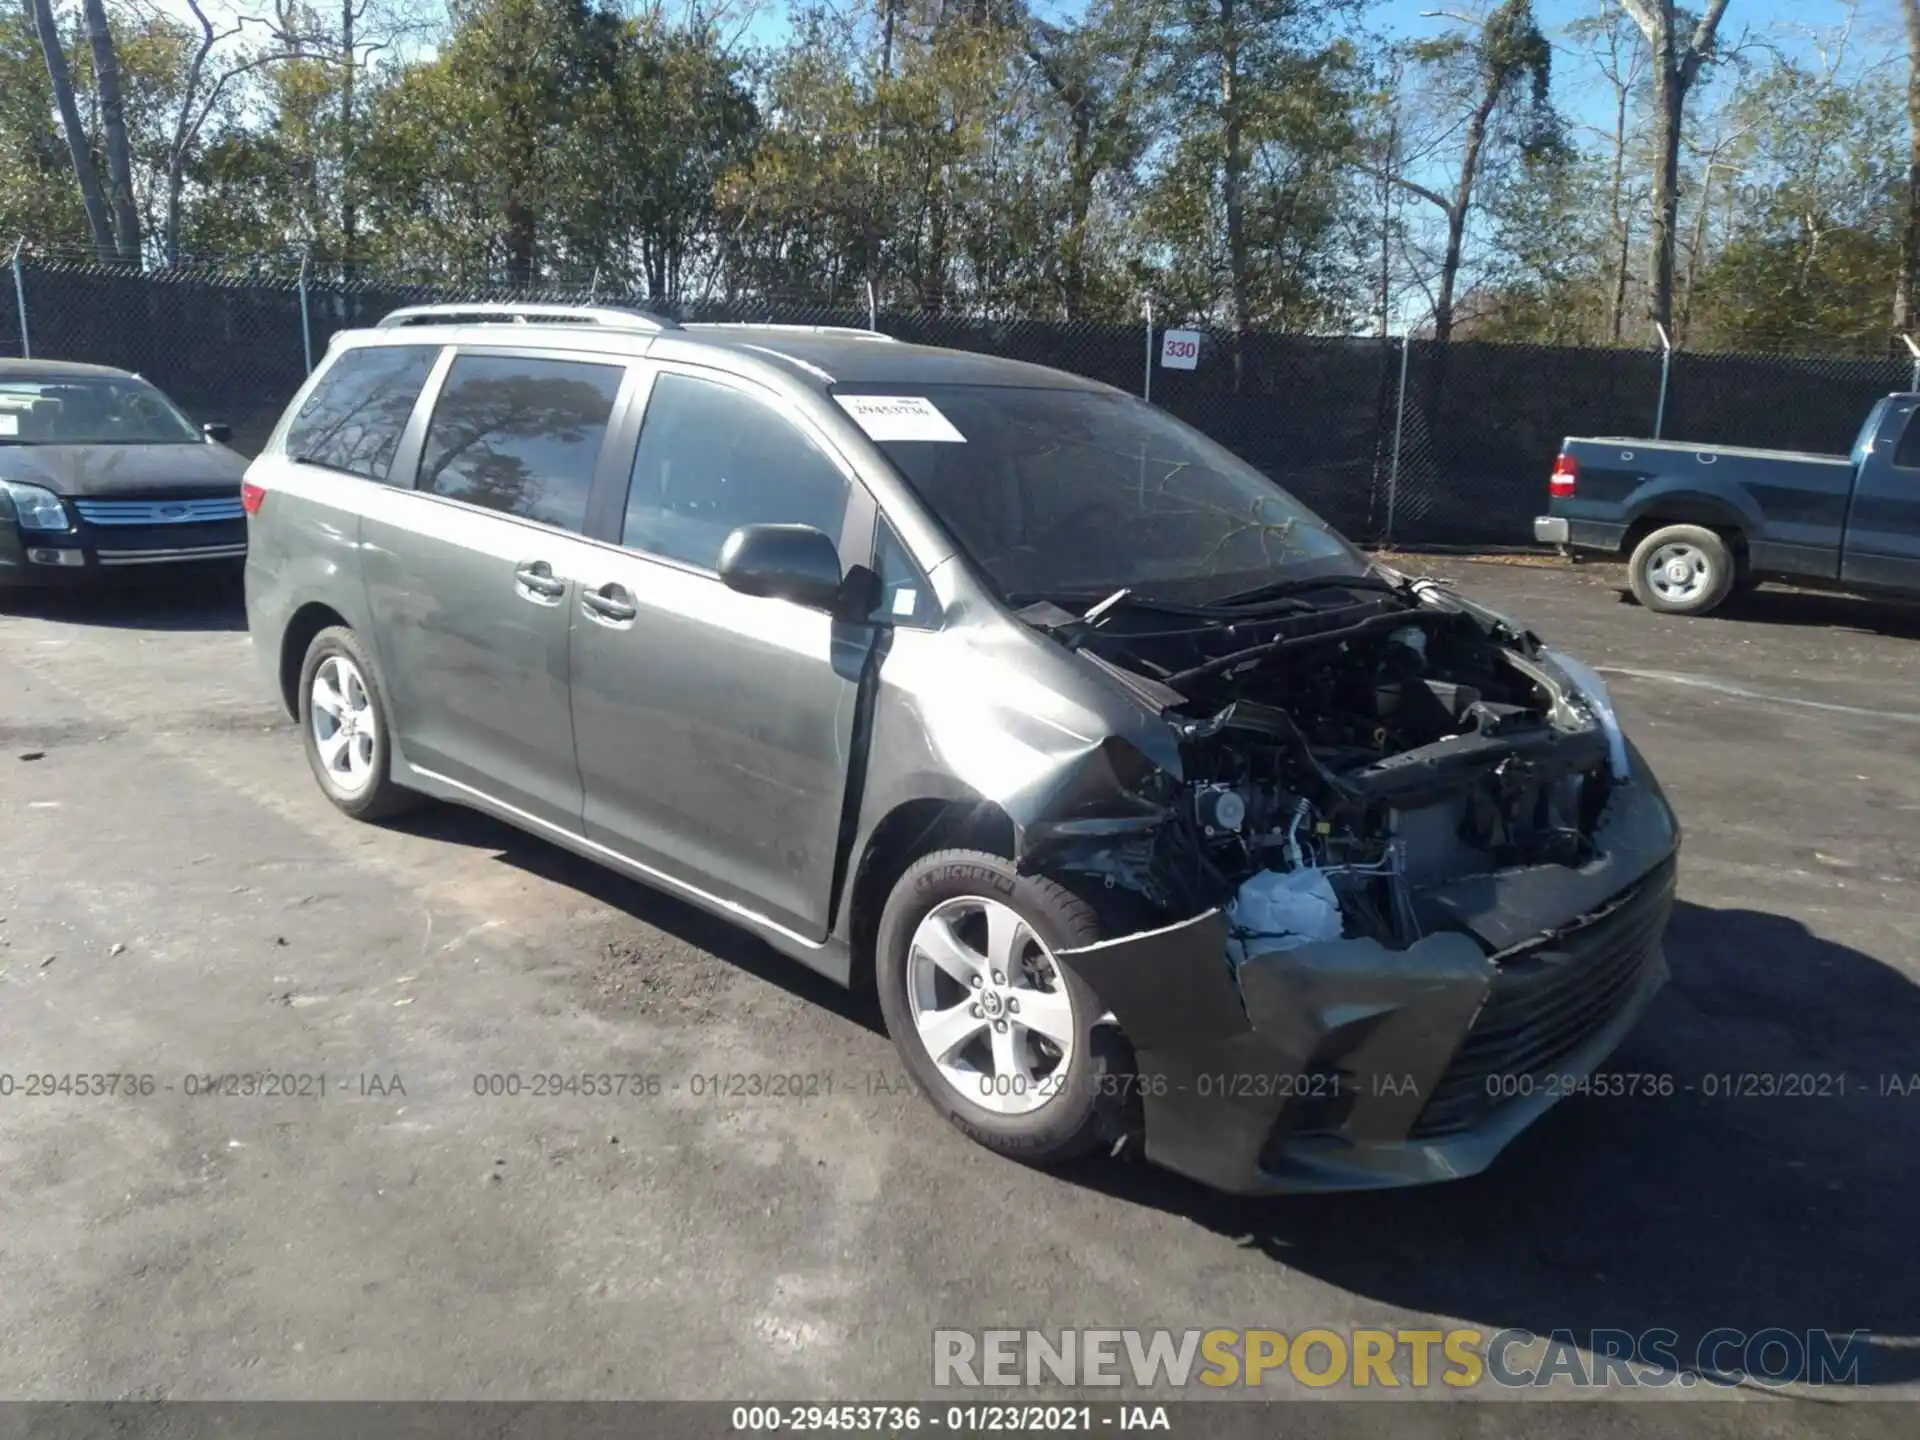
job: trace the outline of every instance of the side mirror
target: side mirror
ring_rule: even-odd
[[[811,526],[792,524],[756,524],[733,529],[721,550],[717,572],[725,585],[741,593],[768,598],[777,598],[831,613],[838,610],[844,574],[836,545],[825,533]]]
[[[205,423],[201,428],[206,439],[211,442],[224,444],[229,442],[232,437],[232,428],[230,424],[223,422]]]

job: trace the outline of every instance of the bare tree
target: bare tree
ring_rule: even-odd
[[[1607,87],[1609,125],[1586,127],[1606,144],[1608,161],[1609,273],[1606,332],[1612,343],[1618,345],[1623,336],[1634,233],[1634,221],[1641,194],[1630,187],[1627,174],[1633,98],[1645,76],[1648,52],[1636,25],[1614,6],[1613,0],[1596,0],[1597,13],[1573,24],[1570,33],[1586,42],[1584,53]]]
[[[141,225],[134,191],[130,144],[127,131],[117,55],[103,0],[83,0],[83,9],[94,66],[94,74],[113,219],[116,255],[122,263],[137,264],[141,257]]]
[[[163,224],[165,253],[169,263],[179,261],[185,176],[200,135],[228,88],[245,74],[299,54],[299,36],[288,29],[276,30],[276,42],[261,50],[239,55],[224,66],[213,59],[217,48],[240,34],[247,22],[244,18],[223,29],[217,28],[199,0],[185,0],[200,32],[190,61],[164,158],[166,193]],[[351,105],[351,72],[349,68],[346,104]],[[345,6],[349,27],[354,11],[350,2]]]
[[[103,260],[112,260],[117,253],[110,212],[93,163],[91,141],[80,115],[69,68],[50,0],[26,0],[27,12],[34,22],[63,128],[96,253]]]
[[[1111,169],[1132,162],[1144,142],[1134,133],[1136,104],[1159,17],[1157,5],[1150,1],[1136,8],[1093,15],[1074,28],[1062,28],[1021,11],[1023,48],[1063,115],[1068,132],[1067,175],[1068,220],[1063,281],[1064,318],[1080,319],[1088,298],[1088,222],[1099,180]]]
[[[1704,65],[1714,56],[1719,28],[1730,0],[1709,0],[1684,43],[1678,38],[1677,0],[1618,0],[1621,6],[1640,28],[1650,49],[1655,126],[1655,165],[1653,177],[1649,293],[1650,320],[1671,331],[1673,323],[1677,238],[1680,153],[1686,101]]]
[[[1468,76],[1461,95],[1468,107],[1463,120],[1458,163],[1450,193],[1443,193],[1396,172],[1386,175],[1396,186],[1436,207],[1446,219],[1446,239],[1433,306],[1435,340],[1447,343],[1454,325],[1458,280],[1464,260],[1466,234],[1496,111],[1530,83],[1532,108],[1548,134],[1552,128],[1547,109],[1552,47],[1535,22],[1531,0],[1505,0],[1483,18],[1449,12],[1423,12],[1455,20],[1475,33],[1472,37],[1456,36],[1416,48],[1416,55],[1439,65],[1464,64]]]
[[[1911,133],[1902,267],[1898,282],[1895,310],[1895,330],[1901,334],[1911,334],[1916,322],[1916,306],[1920,306],[1920,0],[1901,0],[1908,41],[1909,67],[1907,106]]]

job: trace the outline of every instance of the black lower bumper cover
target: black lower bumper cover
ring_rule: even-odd
[[[1674,899],[1675,863],[1670,847],[1626,887],[1525,942],[1500,950],[1466,930],[1441,931],[1397,952],[1370,940],[1343,940],[1247,954],[1236,969],[1227,957],[1228,926],[1218,910],[1175,926],[1061,954],[1108,1007],[1135,1048],[1148,1159],[1220,1189],[1240,1193],[1376,1188],[1456,1178],[1480,1171],[1567,1088],[1566,1079],[1588,1074],[1614,1049],[1667,976],[1660,941]],[[1605,875],[1589,874],[1568,891],[1590,890]]]
[[[244,565],[247,533],[244,521],[218,521],[201,524],[104,528],[84,525],[71,532],[25,532],[15,525],[0,523],[0,588],[61,589],[108,584],[146,583],[181,575],[236,571]],[[34,551],[59,551],[66,563],[50,563],[32,558]]]

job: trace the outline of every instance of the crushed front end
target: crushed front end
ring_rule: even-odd
[[[1600,680],[1515,625],[1432,584],[1372,576],[1232,614],[1154,605],[1069,621],[1050,608],[1029,617],[1158,711],[1178,736],[1181,774],[1144,763],[1127,774],[1125,796],[1087,796],[1023,827],[1021,864],[1107,895],[1133,918],[1129,934],[1060,955],[1091,987],[1134,1049],[1143,1146],[1147,1158],[1220,1188],[1243,1193],[1401,1185],[1474,1174],[1559,1096],[1576,1092],[1626,1033],[1667,975],[1660,940],[1673,901],[1679,830],[1653,776],[1619,731]]]

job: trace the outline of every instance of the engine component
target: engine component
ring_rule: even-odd
[[[1196,810],[1201,825],[1207,833],[1238,833],[1244,826],[1247,816],[1247,803],[1238,790],[1222,785],[1203,788],[1196,797]]]

